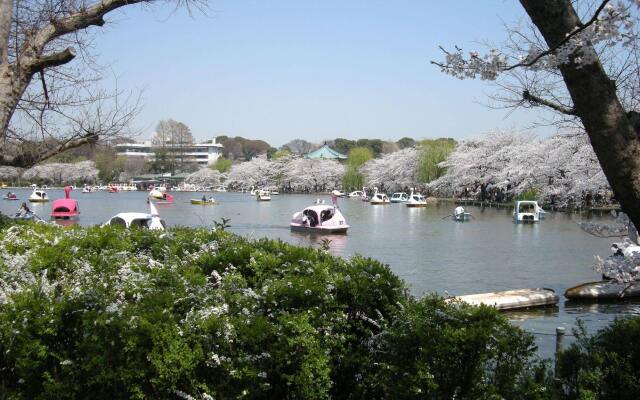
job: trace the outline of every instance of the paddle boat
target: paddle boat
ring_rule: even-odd
[[[164,200],[164,193],[158,189],[156,188],[152,188],[154,189],[151,189],[148,196],[155,199]]]
[[[388,197],[385,193],[379,193],[377,187],[374,188],[374,193],[371,197],[370,201],[369,202],[373,205],[383,205],[390,204],[390,201]]]
[[[29,196],[28,201],[30,202],[41,203],[48,202],[49,200],[47,193],[43,190],[38,189],[34,189],[31,195]]]
[[[293,215],[290,227],[292,231],[310,232],[324,234],[331,234],[346,233],[349,227],[344,217],[338,208],[330,205],[314,205],[306,208],[302,211],[297,212]]]
[[[270,189],[272,190],[269,190],[269,193],[272,195],[278,195],[280,194],[278,190],[274,189]]]
[[[157,199],[158,201],[156,202],[157,204],[162,205],[173,204],[174,202],[174,198],[171,194],[165,193],[163,192],[161,197]]]
[[[358,190],[356,191],[350,192],[347,196],[347,197],[352,198],[362,198],[366,196],[365,192],[363,191]]]
[[[203,196],[203,199],[190,199],[190,203],[196,205],[213,205],[218,204],[214,198],[213,197],[207,198]]]
[[[19,200],[16,194],[12,192],[8,192],[3,198],[4,200],[15,201],[15,200]]]
[[[532,223],[539,222],[540,218],[540,211],[541,209],[536,201],[516,201],[513,213],[514,222],[519,223]]]
[[[145,228],[155,230],[165,230],[166,226],[165,221],[160,218],[157,210],[154,204],[149,202],[150,213],[128,212],[120,213],[109,219],[103,226],[112,225],[122,226],[128,229],[133,227],[140,228]]]
[[[54,200],[52,204],[52,208],[51,217],[55,219],[67,219],[71,218],[78,217],[80,213],[78,203],[76,199],[70,198],[71,187],[67,185],[64,189],[65,195],[65,199],[58,199]]]
[[[408,201],[409,197],[405,192],[397,192],[392,195],[391,200],[390,198],[391,203],[397,203],[404,202]]]
[[[258,190],[256,194],[256,199],[259,201],[269,201],[271,200],[271,196],[269,191],[267,190]]]
[[[118,191],[117,187],[115,186],[108,186],[107,188],[107,192],[110,193],[117,193]]]
[[[421,194],[419,193],[414,193],[414,188],[411,188],[411,192],[410,193],[409,198],[405,203],[407,207],[411,207],[415,208],[420,207],[426,207],[427,205],[427,201],[425,197]]]
[[[225,186],[221,185],[216,188],[215,189],[216,192],[227,192],[227,188],[226,190]]]
[[[254,188],[254,186],[251,186],[250,191],[250,195],[255,196],[258,194],[259,190]]]
[[[85,194],[92,193],[93,191],[91,187],[87,186],[86,186],[82,189],[82,193]]]
[[[345,197],[348,195],[345,192],[340,190],[335,189],[331,192],[333,196],[340,197]]]
[[[471,214],[465,211],[464,207],[460,206],[459,206],[454,209],[454,212],[452,216],[455,221],[462,222],[470,220],[471,216]]]

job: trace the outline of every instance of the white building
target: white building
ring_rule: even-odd
[[[202,166],[213,165],[221,155],[224,147],[213,139],[202,143],[196,143],[182,147],[178,145],[168,144],[164,145],[166,149],[177,154],[181,157],[184,157],[184,162],[193,162]],[[143,157],[150,161],[154,161],[156,152],[160,148],[153,145],[151,141],[146,141],[139,143],[131,143],[117,144],[116,149],[117,155],[121,155],[129,157]]]

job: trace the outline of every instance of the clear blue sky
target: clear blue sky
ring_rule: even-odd
[[[190,18],[183,9],[172,14],[172,7],[164,3],[149,7],[134,6],[112,14],[109,19],[115,22],[97,35],[95,46],[102,63],[110,64],[121,88],[144,88],[144,109],[135,122],[144,138],[149,137],[159,119],[171,118],[187,123],[198,140],[224,134],[265,140],[276,147],[296,137],[316,142],[336,137],[395,139],[405,136],[417,138],[440,137],[467,138],[496,127],[525,127],[538,116],[532,110],[513,113],[491,110],[481,104],[493,89],[485,81],[461,81],[443,74],[428,61],[442,58],[438,45],[451,48],[456,44],[468,49],[479,48],[476,42],[482,40],[500,41],[505,38],[501,21],[513,21],[524,13],[517,1],[407,1],[344,0],[306,1],[211,0],[208,15],[196,13]]]

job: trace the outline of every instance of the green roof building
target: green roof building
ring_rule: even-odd
[[[343,159],[347,159],[347,156],[336,151],[331,148],[325,144],[320,148],[305,155],[305,158],[314,159],[336,159],[338,160]]]

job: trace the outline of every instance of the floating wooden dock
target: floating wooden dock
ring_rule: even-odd
[[[542,288],[528,288],[526,289],[520,289],[505,291],[476,294],[452,297],[450,300],[459,300],[474,306],[485,305],[494,307],[499,310],[508,310],[535,307],[549,306],[558,304],[559,298],[552,289]]]

